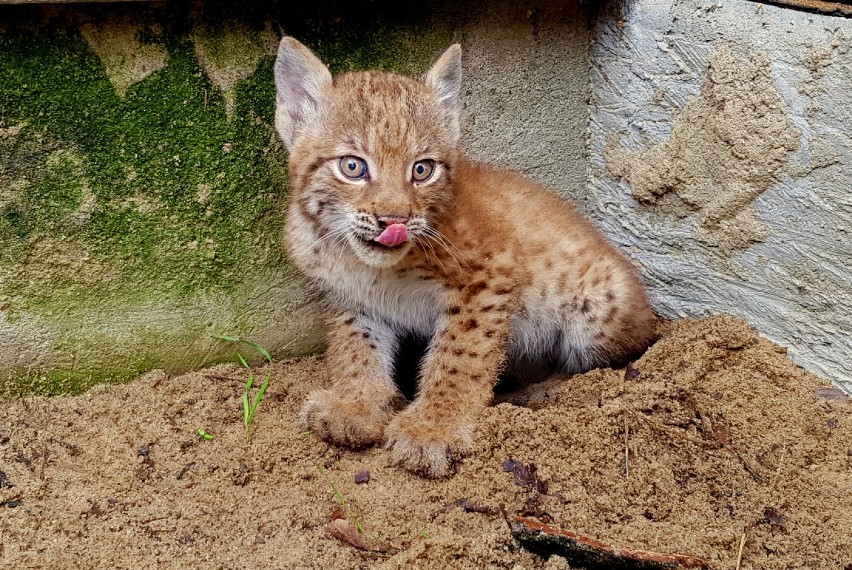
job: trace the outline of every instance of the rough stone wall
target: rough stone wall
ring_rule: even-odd
[[[78,391],[103,380],[123,380],[153,366],[181,370],[232,357],[233,348],[210,337],[217,333],[241,334],[264,345],[278,356],[314,350],[321,345],[323,329],[315,301],[281,254],[279,243],[287,192],[286,153],[271,128],[274,99],[272,61],[282,30],[305,41],[336,71],[377,67],[417,75],[449,44],[459,40],[465,48],[466,141],[475,157],[523,169],[572,193],[583,186],[586,174],[583,133],[587,122],[589,25],[579,7],[558,2],[428,2],[409,7],[391,1],[354,3],[179,2],[56,6],[0,6],[0,386],[3,390]]]
[[[743,318],[787,348],[796,361],[852,392],[852,324],[852,152],[852,20],[806,13],[742,0],[629,0],[612,3],[598,22],[591,51],[590,188],[586,206],[602,228],[637,260],[650,287],[655,307],[669,318],[723,311]]]

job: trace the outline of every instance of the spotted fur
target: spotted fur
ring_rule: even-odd
[[[421,80],[375,71],[342,74],[334,77],[310,51],[292,38],[283,38],[276,63],[277,106],[276,125],[289,150],[292,193],[284,241],[290,258],[325,294],[334,312],[327,356],[334,384],[307,397],[300,422],[321,438],[355,447],[384,442],[395,463],[427,476],[444,476],[452,472],[453,461],[470,448],[477,417],[491,399],[493,386],[501,372],[522,376],[531,371],[553,368],[569,374],[611,364],[640,354],[652,340],[655,322],[642,284],[630,263],[566,202],[545,188],[512,172],[469,161],[457,150],[462,51],[457,44],[446,51]],[[402,336],[415,335],[430,339],[414,401],[406,403],[393,380],[394,359]],[[373,241],[388,223],[404,222],[409,241],[387,248]],[[340,159],[353,156],[365,162],[368,175],[354,181],[341,172]],[[412,166],[419,160],[433,161],[435,171],[424,183],[412,179]]]

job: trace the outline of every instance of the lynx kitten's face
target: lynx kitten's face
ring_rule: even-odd
[[[438,90],[423,81],[377,72],[360,72],[328,77],[307,97],[302,93],[301,106],[295,113],[303,119],[292,128],[291,164],[301,165],[293,174],[300,191],[299,206],[318,224],[317,232],[323,240],[345,242],[361,262],[374,267],[389,267],[398,263],[418,240],[439,239],[433,224],[444,212],[449,201],[457,131],[457,120]],[[285,116],[279,111],[277,120],[280,131],[286,132],[292,111]]]

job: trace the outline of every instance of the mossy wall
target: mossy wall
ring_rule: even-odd
[[[572,81],[586,69],[587,25],[577,6],[563,7],[557,2],[524,4],[504,2],[487,6],[435,2],[402,7],[393,2],[326,2],[294,6],[272,2],[173,2],[159,3],[0,6],[0,388],[4,391],[76,392],[100,381],[121,381],[154,366],[180,371],[232,357],[234,348],[211,338],[218,333],[241,334],[267,346],[278,356],[317,350],[323,333],[316,302],[282,254],[280,239],[287,195],[286,152],[273,131],[274,90],[272,64],[281,33],[294,35],[317,51],[334,71],[377,67],[417,75],[450,43],[467,39],[472,51],[466,62],[469,116],[482,101],[499,104],[492,120],[520,129],[532,116],[552,126],[562,124],[539,113],[534,105],[512,106],[522,94],[511,97],[512,81],[500,71],[505,64],[529,71],[529,59],[566,51],[564,70],[546,70],[546,81],[582,91],[586,80]],[[475,139],[478,158],[502,160],[562,187],[585,179],[581,142],[568,142],[567,162],[557,165],[536,155],[528,141],[506,140],[507,132],[480,121],[467,138]],[[583,96],[575,101],[576,112],[558,114],[582,129],[586,119]],[[551,134],[560,141],[583,139],[559,129]]]

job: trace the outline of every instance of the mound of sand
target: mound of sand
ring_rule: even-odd
[[[321,357],[274,364],[272,381],[255,419],[250,444],[246,444],[240,407],[245,371],[231,364],[174,378],[155,371],[130,384],[98,387],[79,397],[31,398],[3,403],[0,416],[0,559],[7,568],[55,567],[332,568],[566,568],[564,558],[542,559],[519,546],[498,509],[502,503],[508,515],[523,514],[620,546],[699,556],[719,568],[734,568],[741,536],[746,535],[741,568],[852,568],[852,405],[840,392],[790,362],[783,351],[734,318],[722,316],[663,324],[661,340],[628,370],[598,370],[566,379],[554,379],[510,396],[487,411],[477,432],[475,453],[460,463],[454,478],[429,481],[388,466],[382,449],[356,451],[329,446],[299,429],[294,420],[305,394],[328,381]],[[332,484],[346,500],[347,516],[365,526],[365,540],[385,552],[362,551],[329,536],[325,529],[338,502]],[[534,477],[504,471],[505,466],[538,467]],[[369,482],[355,483],[356,475],[368,470]],[[210,441],[197,436],[200,427],[214,436]]]

